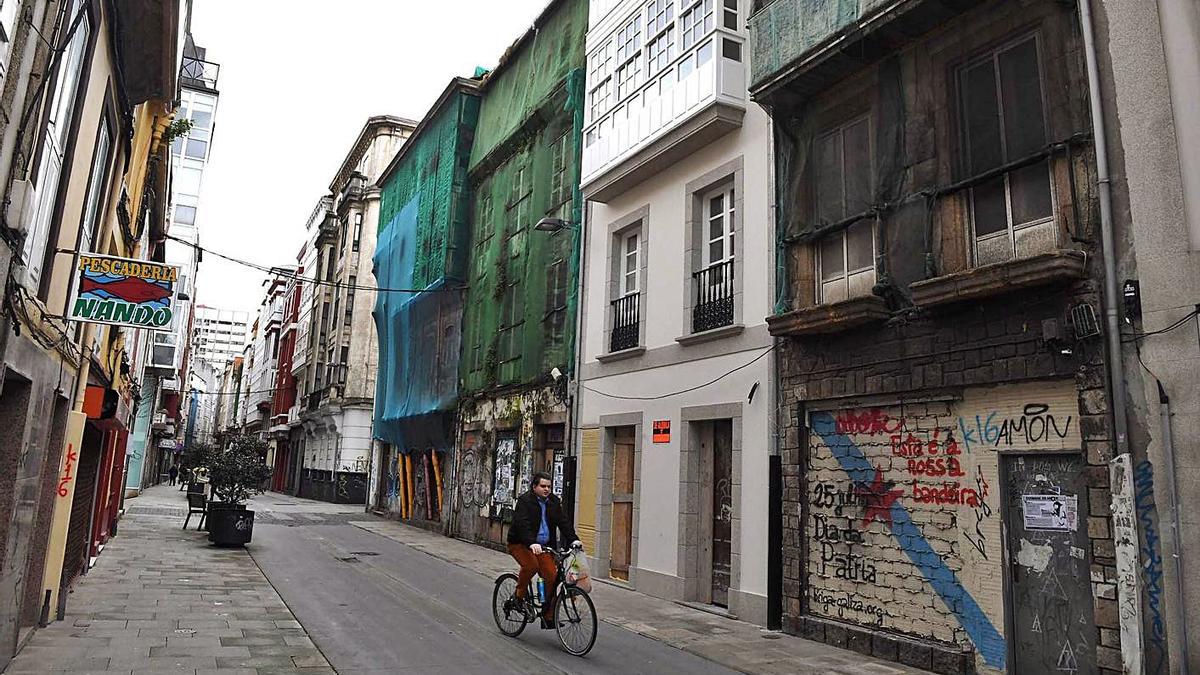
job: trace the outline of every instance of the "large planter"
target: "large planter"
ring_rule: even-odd
[[[221,508],[209,512],[207,519],[209,527],[209,538],[215,546],[230,547],[242,546],[251,541],[255,511],[242,508]]]
[[[245,504],[234,504],[218,501],[209,501],[207,504],[207,515],[203,530],[210,532],[210,540],[212,540],[211,533],[211,525],[214,513],[225,510],[246,510]]]

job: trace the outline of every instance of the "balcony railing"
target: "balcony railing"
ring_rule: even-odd
[[[612,301],[613,313],[613,326],[610,338],[610,352],[616,352],[636,347],[639,341],[640,317],[640,293],[635,292]]]
[[[693,274],[696,287],[696,302],[693,308],[692,329],[694,334],[733,324],[734,318],[734,260],[728,260],[710,266]]]
[[[185,56],[182,60],[180,74],[181,84],[186,87],[216,91],[220,65],[193,57]]]

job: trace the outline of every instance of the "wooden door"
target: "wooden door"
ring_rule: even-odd
[[[611,503],[612,505],[610,559],[610,577],[628,581],[631,561],[634,489],[635,432],[633,427],[622,427],[615,431],[613,450],[613,473]]]
[[[713,423],[713,461],[712,516],[711,531],[712,535],[711,556],[711,604],[728,607],[728,590],[731,582],[732,514],[732,420],[718,420]]]
[[[1005,549],[1009,580],[1008,607],[1012,636],[1010,643],[1010,673],[1054,672],[1095,673],[1093,602],[1091,594],[1089,548],[1086,530],[1087,504],[1082,457],[1076,454],[1003,457]]]

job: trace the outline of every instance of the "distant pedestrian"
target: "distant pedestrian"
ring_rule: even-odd
[[[176,482],[179,472],[178,466],[172,465],[169,469],[169,475],[170,485],[172,486],[176,485]]]

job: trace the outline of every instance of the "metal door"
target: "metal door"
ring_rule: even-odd
[[[731,580],[731,550],[732,530],[731,525],[733,508],[732,495],[732,420],[718,420],[713,423],[713,436],[712,543],[711,603],[724,607],[728,607],[728,591]]]
[[[1090,579],[1090,560],[1086,527],[1088,507],[1083,461],[1079,454],[1002,456],[1002,479],[1005,490],[1005,559],[1008,569],[1009,673],[1053,672],[1082,674],[1095,672],[1093,636],[1095,632]]]
[[[621,427],[614,431],[613,459],[612,506],[612,520],[610,555],[610,577],[628,581],[631,560],[634,490],[635,427]]]

